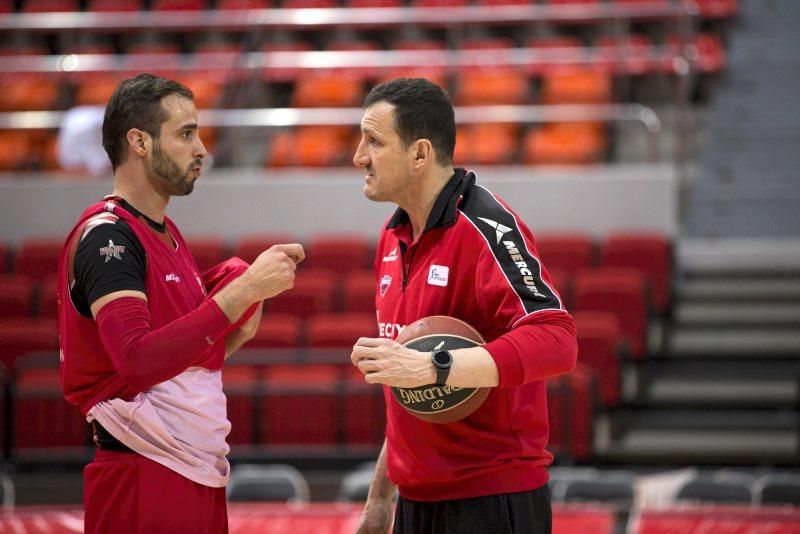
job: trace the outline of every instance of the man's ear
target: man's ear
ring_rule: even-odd
[[[431,143],[428,139],[419,139],[414,143],[413,152],[413,164],[415,169],[421,168],[423,166],[434,157],[433,148]]]
[[[127,139],[129,147],[132,150],[141,157],[143,157],[150,151],[152,143],[152,137],[146,132],[136,128],[132,128],[127,133]]]

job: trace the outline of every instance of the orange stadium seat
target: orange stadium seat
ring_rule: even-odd
[[[294,131],[286,131],[280,132],[273,137],[269,146],[266,164],[272,167],[299,166],[320,167],[341,165],[352,157],[350,127],[330,126],[307,126],[298,128]]]
[[[35,368],[20,370],[15,383],[14,422],[14,439],[12,445],[13,455],[25,449],[52,447],[87,447],[90,443],[89,428],[81,412],[74,406],[67,403],[64,399],[60,381],[60,373],[58,367],[51,368]],[[54,365],[58,363],[54,354]]]
[[[0,76],[0,111],[40,111],[56,109],[60,104],[60,82],[58,78],[40,74],[21,74],[17,73],[12,75],[7,74]]]
[[[374,313],[375,309],[376,285],[376,280],[375,275],[371,270],[363,269],[361,270],[354,270],[346,274],[343,281],[342,310],[346,312],[357,312]]]
[[[31,352],[48,351],[57,352],[59,347],[58,336],[58,326],[56,321],[51,319],[8,319],[0,320],[0,338],[2,342],[0,346],[0,362],[4,363],[7,368],[13,371],[15,367],[15,362],[19,357]]]
[[[43,318],[58,319],[58,278],[56,274],[52,274],[41,281],[38,287],[37,294],[37,308],[38,316]]]
[[[24,132],[5,130],[0,132],[0,170],[5,171],[14,170],[22,168],[30,158],[31,154],[31,139],[29,135]]]
[[[624,338],[629,344],[631,355],[637,359],[643,359],[646,354],[647,326],[648,315],[645,277],[638,271],[631,269],[617,269],[608,268],[592,271],[586,271],[576,275],[574,285],[576,311],[597,311],[613,313],[617,317]]]
[[[614,233],[608,235],[602,247],[602,258],[601,262],[603,267],[618,267],[634,269],[644,274],[647,278],[651,292],[651,299],[654,310],[660,313],[666,312],[670,305],[671,251],[669,240],[663,234],[645,233]]]
[[[540,98],[541,104],[588,103],[605,103],[612,100],[612,80],[610,76],[594,68],[577,68],[567,72],[550,73],[543,78]]]
[[[26,276],[10,275],[0,276],[0,319],[26,317],[31,315],[34,284],[32,280]]]
[[[226,397],[227,418],[231,423],[231,430],[227,437],[227,442],[232,445],[247,445],[256,443],[256,433],[255,396],[259,381],[259,371],[253,367],[240,365],[226,365],[223,370],[222,380],[224,393]]]
[[[374,311],[359,313],[343,313],[319,314],[308,318],[308,346],[318,348],[341,347],[352,347],[360,337],[377,337],[377,325]]]
[[[620,400],[620,374],[619,345],[622,338],[617,317],[612,314],[605,312],[578,311],[573,314],[576,327],[579,350],[577,361],[594,369],[598,379],[598,387],[603,406],[610,408],[618,407]]]
[[[577,54],[579,58],[582,57],[582,42],[578,37],[565,35],[563,36],[538,37],[528,41],[527,46],[536,50],[549,51],[556,51],[561,50],[565,54]],[[535,64],[526,66],[526,70],[531,74],[544,75],[561,72],[569,72],[579,67],[571,63],[544,62],[541,64]]]
[[[200,274],[223,261],[225,253],[225,246],[222,238],[209,236],[205,237],[196,236],[191,238],[187,239],[187,245],[197,265]]]
[[[373,258],[371,252],[370,241],[362,235],[344,234],[318,234],[311,237],[306,246],[306,268],[325,268],[341,275],[353,270],[369,268]]]
[[[83,74],[78,78],[75,95],[75,105],[105,105],[120,81],[127,76],[123,73],[87,73]]]
[[[337,434],[341,411],[338,406],[339,367],[332,365],[276,365],[266,369],[264,373],[264,384],[265,394],[261,400],[264,425],[262,441],[270,445],[333,444],[339,441]],[[298,417],[298,411],[310,414],[314,414],[314,418]]]
[[[238,239],[234,245],[232,255],[241,259],[251,265],[259,255],[274,245],[295,242],[296,238],[287,234],[266,234],[252,234],[243,236]]]
[[[533,164],[583,164],[601,161],[607,148],[607,142],[604,133],[599,125],[586,123],[552,123],[538,129],[530,130],[523,141],[523,162]]]
[[[66,12],[81,11],[78,0],[25,0],[22,5],[20,11],[26,13],[59,12]]]
[[[593,264],[593,245],[590,235],[582,233],[540,233],[535,240],[535,247],[548,271],[555,270],[572,275],[582,270],[591,268]]]
[[[266,301],[266,314],[279,313],[287,313],[304,319],[316,314],[329,312],[332,308],[333,296],[336,286],[336,277],[331,271],[322,269],[304,269],[300,268],[296,277],[294,286],[290,291],[286,291]]]
[[[515,161],[519,152],[519,125],[510,123],[487,123],[468,125],[458,132],[458,142],[463,144],[457,160],[469,164],[507,164]]]
[[[364,95],[363,79],[350,72],[342,72],[338,70],[332,71],[328,70],[322,71],[312,71],[299,74],[297,78],[292,98],[294,107],[351,107],[360,105]]]
[[[39,238],[32,238],[22,242],[15,255],[15,262],[14,273],[28,276],[34,279],[39,280],[58,271],[58,262],[63,243],[63,239]]]
[[[377,445],[381,443],[385,435],[386,415],[385,404],[382,387],[379,385],[366,383],[363,374],[354,366],[349,363],[343,367],[344,383],[344,409],[342,415],[344,419],[344,439],[346,444],[360,444]]]
[[[254,337],[244,346],[247,348],[285,348],[289,349],[298,347],[303,344],[303,320],[293,315],[274,313],[265,313]]]

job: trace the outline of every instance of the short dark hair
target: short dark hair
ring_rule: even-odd
[[[114,170],[125,161],[127,154],[127,132],[132,128],[138,128],[150,134],[154,139],[158,139],[161,126],[170,116],[162,104],[162,99],[174,93],[194,101],[193,92],[179,82],[162,78],[149,74],[140,74],[134,77],[121,81],[110,98],[106,107],[102,129],[102,142]]]
[[[370,91],[365,100],[364,106],[369,107],[376,103],[384,101],[394,106],[395,128],[405,147],[417,140],[423,138],[430,140],[437,156],[437,162],[443,166],[452,164],[456,138],[454,110],[448,94],[439,86],[423,78],[399,78],[379,84]]]

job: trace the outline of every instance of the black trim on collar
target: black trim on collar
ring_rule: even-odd
[[[109,195],[109,196],[104,197],[104,200],[112,200],[117,202],[119,206],[128,211],[137,218],[143,218],[148,225],[156,231],[163,234],[166,230],[166,223],[158,223],[145,215],[124,199],[118,196]]]
[[[456,221],[458,201],[467,189],[475,183],[475,174],[462,168],[456,168],[453,175],[435,200],[423,232],[434,228],[448,226]],[[409,222],[409,217],[406,211],[398,207],[385,228],[392,229]]]

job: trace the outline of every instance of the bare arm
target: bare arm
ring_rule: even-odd
[[[391,523],[393,499],[396,487],[387,476],[387,449],[385,440],[376,464],[372,482],[369,491],[367,501],[355,534],[386,534]]]

